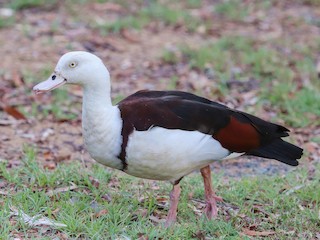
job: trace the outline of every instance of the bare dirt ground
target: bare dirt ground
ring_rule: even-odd
[[[50,74],[60,56],[69,50],[82,50],[91,51],[100,56],[108,67],[112,77],[112,97],[126,96],[140,89],[166,89],[173,73],[180,77],[176,88],[180,90],[196,92],[213,100],[221,101],[229,106],[243,109],[243,103],[248,97],[254,98],[256,93],[254,89],[243,96],[235,91],[230,91],[230,95],[212,95],[215,84],[202,73],[191,69],[184,63],[173,66],[163,63],[161,57],[165,49],[174,49],[180,44],[185,44],[199,46],[208,42],[214,42],[222,36],[236,35],[253,36],[263,45],[268,45],[271,40],[278,38],[290,38],[298,44],[314,44],[312,36],[320,35],[319,26],[301,23],[302,18],[310,17],[320,20],[320,8],[300,4],[295,1],[283,1],[266,12],[253,11],[247,22],[227,21],[223,18],[209,15],[214,23],[206,33],[200,28],[193,32],[188,32],[183,25],[170,26],[155,21],[140,30],[126,30],[119,33],[104,35],[91,23],[100,21],[108,16],[112,18],[127,11],[122,6],[115,3],[91,3],[67,5],[61,1],[51,7],[28,8],[14,12],[15,23],[8,27],[0,28],[0,52],[2,56],[0,66],[0,158],[10,161],[8,167],[13,167],[21,164],[24,145],[33,145],[37,149],[38,159],[46,168],[53,169],[59,162],[79,160],[88,163],[92,162],[84,148],[81,133],[81,90],[76,87],[69,87],[65,102],[71,101],[74,107],[66,108],[64,102],[56,103],[65,111],[77,115],[73,120],[58,119],[50,112],[45,116],[37,112],[51,104],[54,98],[52,93],[36,96],[32,92],[32,86]],[[223,172],[230,176],[284,173],[292,168],[274,161],[251,158],[242,158],[212,165],[216,173]],[[302,163],[312,168],[314,162],[319,162],[320,149],[317,143],[308,141],[320,135],[319,125],[292,129],[292,141],[306,149]],[[208,18],[208,7],[211,1],[206,1],[202,7],[194,10],[193,14]],[[258,115],[268,120],[274,116],[274,112],[258,111]]]

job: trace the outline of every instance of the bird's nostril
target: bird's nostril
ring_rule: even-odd
[[[53,75],[52,78],[52,80],[55,80],[56,79],[56,75]]]

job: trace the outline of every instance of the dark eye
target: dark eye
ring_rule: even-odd
[[[69,62],[69,67],[72,68],[76,67],[77,63],[76,65],[76,62],[71,62],[70,64]]]
[[[52,75],[52,80],[55,80],[56,79],[56,75]]]

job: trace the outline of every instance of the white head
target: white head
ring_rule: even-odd
[[[59,60],[53,73],[47,80],[36,85],[33,89],[36,93],[38,93],[50,91],[62,85],[67,83],[80,85],[84,87],[96,88],[98,89],[102,87],[105,88],[105,87],[110,88],[110,77],[109,73],[107,69],[100,58],[90,53],[82,51],[75,51],[64,54]]]

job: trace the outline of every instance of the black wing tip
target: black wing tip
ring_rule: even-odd
[[[276,132],[278,136],[278,137],[282,138],[283,137],[288,137],[289,135],[290,130],[287,128],[281,125],[276,124],[272,123],[276,126]]]
[[[299,164],[300,163],[296,160],[294,161],[293,161],[289,163],[288,164],[288,165],[293,166],[298,166]]]
[[[295,152],[291,154],[294,156],[291,161],[287,161],[286,163],[292,166],[298,166],[299,164],[298,158],[299,159],[301,159],[303,155],[303,151],[304,151],[303,149],[297,146],[293,145],[295,148]]]
[[[261,157],[278,160],[278,161],[282,162],[291,166],[298,166],[299,164],[298,159],[300,159],[303,155],[303,149],[299,147],[285,141],[280,138],[267,145],[254,150],[249,152],[248,155],[258,156]]]

